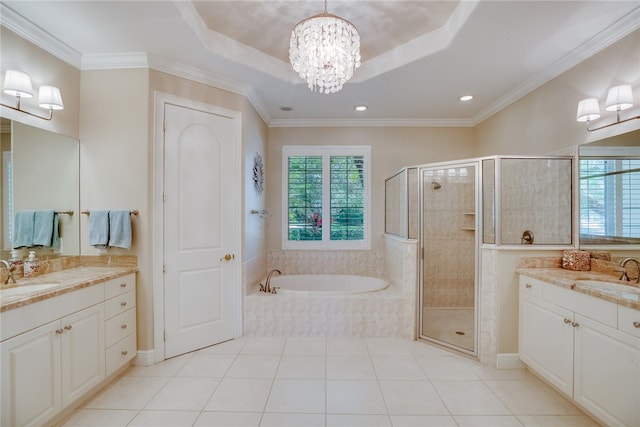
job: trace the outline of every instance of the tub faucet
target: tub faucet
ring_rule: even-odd
[[[623,269],[622,275],[621,276],[619,280],[631,281],[630,280],[630,279],[627,272],[625,268],[626,264],[630,262],[634,262],[638,271],[638,275],[635,280],[635,283],[640,283],[640,261],[634,258],[627,258],[622,261],[620,265]]]
[[[4,284],[15,283],[16,283],[14,277],[13,278],[13,273],[15,269],[15,266],[5,260],[0,260],[0,264],[1,262],[6,268],[8,272],[7,278],[4,282]]]
[[[260,290],[261,292],[270,293],[276,293],[276,288],[272,289],[270,284],[271,276],[275,273],[282,274],[281,270],[276,269],[272,269],[274,270],[269,271],[265,283],[265,285],[260,284]]]

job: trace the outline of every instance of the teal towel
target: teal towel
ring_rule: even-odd
[[[59,215],[55,213],[54,217],[53,234],[51,247],[55,249],[59,249],[60,247],[59,223]]]
[[[50,247],[52,243],[54,228],[54,222],[55,212],[52,210],[37,210],[34,215],[33,240],[33,246],[41,246]]]
[[[13,235],[12,244],[13,248],[29,247],[33,246],[35,210],[23,210],[16,212],[13,227]]]
[[[111,210],[109,213],[109,246],[130,249],[131,245],[131,212],[128,210]]]
[[[109,240],[109,210],[93,210],[90,212],[89,223],[89,244],[96,247],[103,248],[107,247]]]

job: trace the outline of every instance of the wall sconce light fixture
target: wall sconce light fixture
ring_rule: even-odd
[[[17,98],[17,105],[13,106],[2,103],[0,105],[36,117],[46,120],[52,120],[53,110],[62,110],[64,107],[60,91],[57,87],[45,85],[39,87],[38,96],[38,105],[42,108],[48,110],[48,116],[38,114],[25,110],[21,108],[21,98],[33,98],[33,90],[30,76],[26,73],[14,70],[6,70],[3,86],[3,92]]]
[[[620,119],[620,112],[633,107],[633,95],[631,85],[621,85],[609,89],[604,108],[607,111],[616,111],[616,121],[612,123],[607,124],[594,128],[590,127],[591,121],[600,118],[600,110],[597,98],[589,98],[581,100],[578,104],[576,119],[579,122],[587,122],[587,131],[593,131],[605,128],[621,123],[640,118],[640,114],[632,117]]]

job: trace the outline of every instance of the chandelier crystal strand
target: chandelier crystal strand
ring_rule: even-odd
[[[327,13],[325,0],[325,12],[308,18],[300,22],[293,28],[290,41],[290,61],[294,70],[307,82],[310,90],[327,94],[337,92],[342,89],[344,83],[352,78],[354,71],[361,65],[359,33],[353,24],[335,15]]]

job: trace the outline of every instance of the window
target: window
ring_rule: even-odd
[[[581,158],[580,163],[580,229],[581,239],[590,239],[597,242],[598,238],[619,241],[636,242],[640,237],[640,159],[611,159]]]
[[[285,146],[283,150],[283,249],[370,249],[369,222],[369,211],[370,189],[369,180],[370,148],[363,146],[354,147],[336,146]]]

